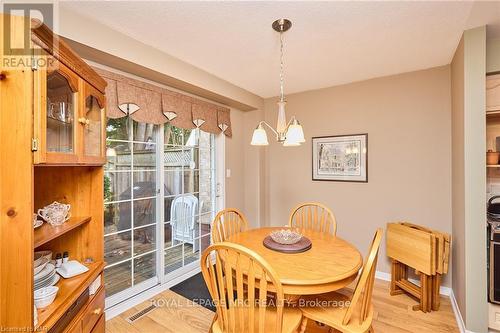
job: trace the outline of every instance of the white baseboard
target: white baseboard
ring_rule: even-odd
[[[378,271],[376,271],[375,277],[378,279],[385,281],[391,281],[391,274],[389,273]],[[450,296],[451,292],[451,288],[443,286],[441,286],[440,289],[440,294],[446,296]],[[417,285],[420,285],[420,281],[414,279],[410,279],[408,280]]]
[[[463,318],[459,309],[458,304],[454,295],[453,291],[451,291],[450,296],[450,300],[452,307],[453,311],[455,315],[458,327],[461,333],[474,333],[474,332],[467,330],[464,323]]]
[[[193,269],[188,272],[177,277],[162,285],[158,285],[142,292],[132,297],[105,310],[106,320],[109,320],[119,315],[129,309],[151,298],[185,280],[199,273],[201,270],[199,264]]]

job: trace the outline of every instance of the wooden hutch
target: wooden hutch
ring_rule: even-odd
[[[25,18],[0,15],[1,56],[0,94],[0,331],[21,331],[97,333],[104,332],[104,284],[102,280],[104,264],[103,245],[103,166],[105,162],[105,81],[97,74],[46,26],[34,22],[25,34]],[[33,263],[34,251],[49,249],[54,253],[69,252],[70,259],[78,260],[89,268],[88,272],[69,279],[61,279],[57,284],[59,291],[54,302],[46,308],[37,310],[38,324],[34,326],[34,280]],[[46,223],[37,229],[33,228],[33,213],[54,201],[71,204],[71,219],[61,226],[53,227]],[[30,54],[17,55],[5,46],[5,37],[10,34],[10,45],[22,45],[31,39]],[[22,59],[31,60],[30,64],[13,65]],[[89,285],[95,286],[101,283],[97,291],[89,292]]]

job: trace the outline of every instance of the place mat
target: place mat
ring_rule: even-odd
[[[271,237],[272,236],[268,236],[263,239],[263,244],[265,247],[278,252],[287,253],[299,253],[304,252],[308,250],[313,246],[309,238],[303,236],[300,241],[294,244],[281,244],[274,241]]]

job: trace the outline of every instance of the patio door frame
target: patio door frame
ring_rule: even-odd
[[[161,249],[158,253],[157,260],[157,269],[161,273],[159,277],[160,285],[167,285],[172,281],[176,281],[175,285],[181,281],[185,280],[201,271],[199,261],[192,262],[179,268],[174,271],[164,274],[165,270],[165,263],[164,256],[165,252],[164,241],[165,237],[163,223],[165,221],[164,212],[166,211],[159,206],[162,202],[157,204],[157,217],[162,223],[157,225],[158,230],[157,233],[162,241],[160,245]],[[225,134],[215,135],[214,144],[213,162],[215,166],[212,174],[212,178],[214,182],[215,190],[215,212],[225,208]],[[158,185],[160,194],[158,198],[163,200],[164,196],[164,173],[162,169],[162,161],[156,162],[160,164],[159,170],[162,170]],[[162,134],[160,139],[162,143],[157,146],[163,149],[164,145],[164,137]],[[159,132],[163,133],[163,125]],[[210,244],[213,243],[210,236]],[[201,233],[200,238],[201,241]]]
[[[156,135],[156,148],[155,152],[156,160],[156,216],[156,276],[110,296],[105,299],[105,306],[108,320],[133,306],[147,299],[200,272],[200,268],[199,261],[195,261],[181,267],[165,275],[165,234],[164,230],[165,216],[165,200],[164,185],[165,177],[163,153],[164,155],[164,125],[159,125]],[[212,157],[214,165],[214,169],[212,173],[215,189],[215,212],[225,208],[225,136],[223,133],[215,135],[214,144]],[[128,136],[133,137],[133,133]],[[132,151],[132,161],[133,159],[133,149]],[[131,216],[133,219],[133,209]]]

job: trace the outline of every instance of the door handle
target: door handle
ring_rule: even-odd
[[[78,117],[78,122],[82,124],[83,125],[88,125],[90,124],[90,120],[83,117],[79,118]]]

